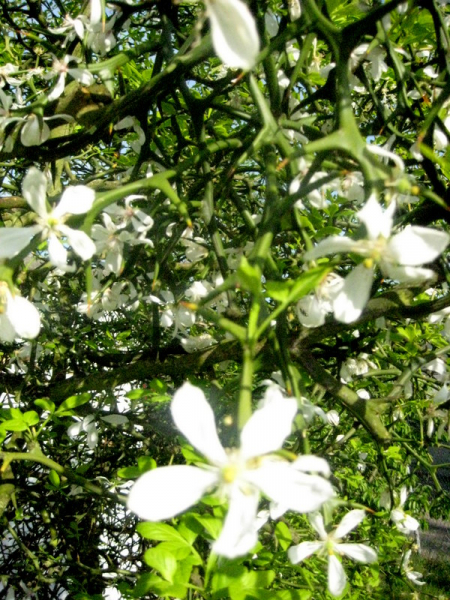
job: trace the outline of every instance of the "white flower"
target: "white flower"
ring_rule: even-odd
[[[336,427],[339,425],[340,419],[339,413],[335,410],[334,409],[329,411],[326,414],[326,418],[328,423],[333,426]]]
[[[18,295],[13,295],[5,282],[0,281],[0,340],[7,342],[12,342],[17,338],[34,339],[39,333],[41,324],[39,314],[34,305],[24,298]]]
[[[363,222],[367,231],[367,239],[355,240],[340,236],[332,236],[323,240],[313,249],[305,254],[305,258],[309,260],[330,254],[349,252],[361,255],[366,258],[345,279],[342,289],[333,302],[333,311],[337,320],[349,323],[359,318],[369,298],[374,274],[374,264],[378,263],[384,276],[405,283],[421,282],[436,276],[432,270],[419,267],[419,265],[431,262],[442,253],[450,241],[450,237],[447,233],[434,229],[415,226],[408,226],[400,232],[391,236],[395,203],[393,203],[384,211],[374,196],[371,196],[365,205],[357,214],[359,220]]]
[[[302,13],[301,8],[300,0],[288,0],[288,9],[291,21],[294,21],[300,18]]]
[[[70,437],[75,437],[79,435],[84,432],[87,434],[87,439],[86,439],[88,447],[92,450],[97,446],[98,442],[98,433],[95,422],[95,419],[93,415],[87,415],[83,420],[79,420],[68,428],[67,433]]]
[[[330,272],[318,286],[314,293],[308,295],[300,299],[296,306],[296,313],[299,320],[304,327],[317,327],[324,324],[326,315],[333,311],[333,302],[343,287],[344,282],[343,278],[336,274]]]
[[[94,81],[93,75],[86,69],[74,67],[70,68],[69,65],[70,62],[81,62],[76,56],[66,55],[61,62],[58,58],[54,58],[51,72],[44,76],[45,80],[54,77],[57,73],[59,76],[55,86],[48,96],[48,100],[51,101],[55,100],[61,96],[64,91],[66,76],[68,75],[85,86],[90,86]]]
[[[198,336],[190,336],[187,338],[181,338],[181,344],[187,353],[192,353],[201,350],[205,349],[217,343],[217,341],[211,334],[203,333]]]
[[[340,369],[340,378],[343,383],[347,383],[352,381],[354,377],[359,377],[369,372],[370,369],[377,369],[376,365],[371,361],[366,353],[361,353],[356,359],[349,357],[342,365]]]
[[[92,51],[101,55],[104,55],[116,46],[117,42],[113,32],[113,29],[118,13],[116,13],[104,24],[100,18],[100,22],[94,22],[91,17],[91,22],[86,25],[87,33],[86,40],[86,44]]]
[[[112,204],[105,209],[105,212],[121,221],[117,226],[119,229],[127,227],[131,223],[132,226],[135,232],[140,234],[140,240],[153,226],[154,222],[151,217],[138,208],[131,207],[131,202],[137,199],[146,199],[146,197],[141,195],[131,195],[125,198],[125,207],[123,208],[116,204]]]
[[[248,7],[240,0],[205,0],[207,12],[211,25],[213,46],[219,58],[229,67],[250,70],[254,67],[260,47],[260,43],[255,21]]]
[[[85,15],[80,15],[73,19],[70,15],[66,15],[60,28],[49,28],[50,32],[58,34],[67,33],[67,36],[62,45],[63,49],[72,41],[77,37],[83,40],[85,31],[85,24],[87,19]]]
[[[190,443],[208,459],[209,466],[201,467],[180,465],[157,468],[142,475],[132,487],[127,502],[128,508],[144,519],[155,521],[169,519],[189,508],[210,491],[218,488],[220,494],[228,499],[229,507],[222,531],[213,546],[214,553],[231,558],[242,555],[250,551],[257,541],[257,510],[261,493],[290,510],[305,512],[315,510],[334,494],[331,485],[321,477],[303,472],[308,466],[296,467],[271,453],[281,448],[284,440],[290,433],[293,419],[297,411],[297,401],[292,398],[284,398],[279,389],[274,386],[267,389],[262,403],[247,422],[240,434],[240,448],[224,450],[218,436],[213,412],[200,389],[186,383],[176,392],[171,406],[172,416],[176,425]]]
[[[137,135],[137,140],[129,142],[131,149],[137,153],[139,153],[142,147],[145,142],[145,134],[137,118],[132,116],[127,116],[116,124],[113,129],[118,130],[132,128]],[[146,198],[143,196],[137,196],[137,195],[132,198]]]
[[[402,569],[409,580],[416,585],[422,586],[426,584],[426,582],[421,580],[423,578],[423,574],[419,572],[413,570],[413,567],[410,567],[409,564],[411,554],[411,550],[407,550],[405,554],[402,561]]]
[[[73,229],[64,224],[66,219],[72,214],[82,214],[87,212],[91,207],[95,198],[95,191],[85,186],[71,186],[64,191],[58,205],[49,212],[46,201],[46,193],[47,181],[43,173],[35,167],[31,167],[24,179],[22,189],[24,198],[37,214],[37,225],[23,228],[15,227],[0,229],[0,258],[11,258],[24,249],[35,235],[39,234],[48,239],[48,250],[51,264],[65,271],[75,270],[67,264],[67,250],[58,238],[65,237],[75,252],[84,260],[91,258],[95,252],[95,245],[88,235],[82,231]]]
[[[309,517],[312,526],[318,534],[322,541],[303,542],[296,546],[292,546],[288,552],[289,559],[296,564],[317,552],[328,556],[328,590],[334,596],[340,596],[344,590],[347,580],[345,572],[336,554],[345,555],[354,560],[364,563],[374,563],[377,559],[377,553],[371,548],[363,544],[340,543],[340,540],[359,524],[365,518],[365,512],[361,510],[351,510],[342,520],[334,532],[328,533],[325,529],[322,515],[314,514]]]
[[[414,518],[406,513],[403,509],[405,503],[408,495],[407,489],[404,485],[400,491],[400,502],[398,506],[391,511],[390,516],[391,519],[394,523],[399,531],[405,534],[409,534],[419,529],[420,525],[418,521]]]

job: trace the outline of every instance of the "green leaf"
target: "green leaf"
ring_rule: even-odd
[[[283,521],[279,521],[275,528],[275,534],[281,548],[285,550],[291,545],[292,539],[291,533],[287,525]]]
[[[82,393],[84,394],[75,395],[68,398],[58,407],[55,414],[61,415],[66,414],[71,414],[72,410],[82,405],[87,403],[91,397],[91,393]]]
[[[173,527],[164,523],[146,522],[137,524],[136,530],[143,538],[158,541],[176,541],[182,545],[187,545],[188,543],[184,537]]]
[[[29,427],[36,425],[39,421],[39,416],[36,411],[28,411],[24,413],[23,418],[23,419]]]
[[[147,565],[157,570],[165,579],[171,583],[173,583],[173,577],[177,569],[177,558],[165,548],[164,549],[159,545],[149,549],[144,554],[144,560]]]
[[[241,565],[232,564],[226,566],[214,574],[212,581],[213,599],[224,598],[229,598],[232,600],[245,600],[248,598],[260,598],[260,592],[264,592],[264,589],[269,587],[275,578],[275,572],[271,570],[267,571],[250,571]]]
[[[156,463],[155,459],[149,456],[143,456],[139,457],[137,462],[138,464],[138,468],[141,474],[153,469],[157,467],[157,463]]]
[[[192,545],[197,537],[202,531],[203,529],[200,523],[191,515],[187,514],[182,517],[177,527],[177,530],[183,537],[188,543]]]
[[[238,585],[235,581],[230,588],[230,595],[237,600],[243,599],[254,590],[261,588],[265,588],[269,587],[275,578],[275,572],[271,570],[267,571],[248,571],[240,580]]]
[[[131,400],[138,400],[145,396],[148,396],[149,393],[147,389],[133,389],[125,394],[125,398],[126,397]]]
[[[300,589],[298,590],[258,590],[256,597],[262,600],[310,600],[312,597],[312,591],[304,589]]]
[[[288,298],[294,284],[292,280],[288,280],[284,281],[270,281],[266,282],[266,291],[269,297],[279,302],[285,302]]]
[[[298,278],[295,281],[288,299],[289,304],[296,302],[302,297],[308,294],[316,288],[330,271],[330,268],[324,267],[318,267],[307,271]]]
[[[47,411],[51,413],[52,415],[55,410],[55,405],[51,400],[44,398],[42,399],[38,399],[34,401],[34,404],[38,407],[42,409],[43,411]]]
[[[134,466],[129,466],[131,467],[126,467],[122,468],[117,471],[117,476],[124,479],[134,479],[140,476],[142,473],[138,467]]]
[[[211,585],[213,592],[213,598],[224,598],[228,596],[228,590],[230,585],[244,577],[248,570],[242,565],[235,563],[229,563],[217,569],[212,578]]]
[[[162,597],[169,597],[181,599],[185,598],[187,589],[186,586],[177,584],[173,585],[153,573],[144,573],[138,580],[135,588],[133,591],[133,596],[138,598],[152,592]]]
[[[215,517],[211,515],[197,515],[196,513],[195,518],[199,521],[214,540],[218,538],[223,524],[223,520],[219,518]]]
[[[18,432],[27,430],[28,426],[26,422],[22,419],[18,419],[14,418],[16,419],[12,419],[5,421],[1,424],[1,428],[2,428],[8,431],[18,431]]]

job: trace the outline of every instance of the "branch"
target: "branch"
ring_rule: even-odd
[[[390,442],[390,436],[382,422],[380,417],[380,413],[383,409],[383,405],[378,402],[362,399],[352,390],[332,377],[329,372],[324,369],[307,349],[301,349],[294,353],[295,358],[299,360],[304,368],[313,378],[317,382],[335,397],[339,400],[342,405],[352,413],[355,417],[379,443],[385,445]]]

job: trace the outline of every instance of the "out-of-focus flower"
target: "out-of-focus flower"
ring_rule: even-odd
[[[365,512],[361,510],[351,510],[342,520],[334,532],[328,533],[325,528],[322,514],[313,514],[309,516],[310,522],[322,541],[303,542],[289,549],[288,556],[292,563],[296,564],[317,552],[328,556],[328,590],[334,596],[341,595],[346,585],[347,579],[343,566],[336,555],[344,555],[354,560],[364,563],[374,563],[377,559],[377,552],[364,544],[341,543],[341,539],[359,524],[365,517]]]
[[[420,586],[426,584],[426,582],[422,580],[423,574],[412,569],[414,568],[409,565],[411,554],[411,550],[407,550],[405,554],[402,561],[402,570],[405,574],[408,579],[413,583]]]
[[[186,352],[190,353],[205,349],[217,343],[217,341],[214,337],[207,333],[203,333],[198,336],[190,336],[186,338],[181,338],[181,343]]]
[[[88,415],[83,419],[78,420],[74,423],[68,428],[67,433],[70,437],[76,437],[83,433],[86,433],[86,441],[88,446],[92,451],[97,446],[99,437],[95,421],[95,417],[92,415]]]
[[[356,359],[351,357],[345,360],[341,367],[340,372],[340,378],[343,383],[347,383],[352,381],[354,377],[358,377],[367,373],[371,369],[376,369],[377,367],[375,363],[369,359],[369,356],[365,353],[361,353]]]
[[[288,9],[291,21],[294,21],[300,18],[302,13],[300,0],[288,0]]]
[[[33,304],[21,296],[12,294],[6,282],[0,281],[0,340],[7,342],[12,342],[17,338],[34,339],[39,333],[41,324],[39,313]]]
[[[137,136],[137,140],[131,141],[130,146],[135,153],[139,153],[141,149],[145,142],[145,134],[137,118],[133,116],[127,116],[116,124],[114,126],[114,130],[119,130],[132,128]],[[138,196],[135,196],[136,199]]]
[[[189,508],[212,489],[218,488],[220,494],[228,499],[229,507],[222,531],[213,546],[215,553],[231,558],[246,554],[257,543],[257,510],[261,493],[292,510],[303,512],[315,510],[333,495],[332,487],[324,478],[301,471],[311,470],[307,466],[294,468],[292,464],[273,454],[282,447],[284,440],[290,433],[292,422],[297,411],[297,401],[292,398],[285,398],[275,386],[267,388],[263,401],[241,431],[239,449],[225,450],[218,437],[213,412],[202,391],[186,382],[175,394],[171,407],[174,422],[190,443],[208,459],[209,466],[203,468],[181,465],[157,468],[142,475],[132,487],[127,502],[128,508],[144,519],[155,521],[169,519]]]
[[[314,292],[300,299],[296,306],[296,313],[299,320],[304,327],[317,327],[324,324],[326,315],[333,311],[333,302],[341,290],[345,280],[337,274],[329,273],[326,277],[318,286]]]
[[[248,7],[240,0],[205,0],[206,7],[211,26],[213,46],[218,56],[222,62],[231,68],[239,68],[248,71],[254,67],[260,47],[260,43],[255,21]]]

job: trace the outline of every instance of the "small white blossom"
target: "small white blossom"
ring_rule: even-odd
[[[95,449],[98,443],[98,433],[95,421],[95,417],[92,415],[88,415],[83,419],[78,420],[68,428],[67,433],[70,437],[76,437],[83,433],[86,433],[86,441],[88,446],[91,450]]]
[[[406,513],[403,509],[403,507],[406,501],[408,494],[407,488],[403,486],[400,491],[400,501],[398,506],[391,511],[390,516],[391,519],[394,523],[399,531],[407,535],[418,530],[420,526],[419,522],[414,518]]]
[[[296,467],[272,453],[282,448],[283,441],[290,433],[293,419],[297,411],[297,401],[292,398],[285,398],[277,387],[269,387],[260,406],[253,414],[241,431],[239,449],[224,449],[218,437],[213,412],[202,391],[186,382],[176,393],[171,405],[172,416],[177,427],[192,445],[208,459],[209,465],[203,468],[181,465],[157,468],[142,475],[132,487],[127,502],[128,508],[144,519],[154,521],[169,519],[184,511],[199,501],[201,497],[215,488],[229,501],[229,507],[222,531],[213,545],[213,552],[231,558],[246,554],[257,542],[257,510],[261,493],[288,509],[304,512],[315,510],[333,495],[332,487],[324,478],[303,472],[310,469],[308,465],[304,468]]]
[[[310,522],[322,541],[303,542],[289,549],[288,556],[292,563],[296,564],[317,552],[328,556],[328,591],[334,596],[340,596],[346,587],[347,578],[343,567],[336,555],[344,555],[354,560],[364,563],[374,563],[377,559],[377,552],[366,545],[357,543],[353,544],[341,543],[341,539],[359,524],[365,518],[365,512],[361,510],[351,510],[342,520],[334,532],[328,533],[325,528],[322,514],[313,514],[309,516]]]

